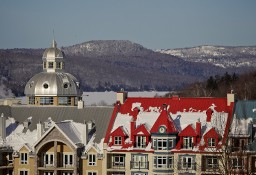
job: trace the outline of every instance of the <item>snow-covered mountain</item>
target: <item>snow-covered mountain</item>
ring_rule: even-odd
[[[199,46],[197,47],[188,48],[170,49],[165,50],[161,49],[156,51],[158,52],[175,56],[179,57],[185,60],[186,61],[195,62],[208,63],[221,67],[225,68],[246,67],[256,67],[256,46],[247,46],[249,47],[243,46],[239,47],[207,46]]]

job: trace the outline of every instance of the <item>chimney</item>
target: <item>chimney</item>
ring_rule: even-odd
[[[88,141],[87,142],[88,133],[88,129],[87,124],[84,120],[82,135],[82,142],[85,146],[86,145]]]
[[[127,99],[128,93],[123,90],[125,89],[121,89],[121,91],[119,92],[117,92],[117,101],[118,101],[122,104],[124,104],[125,100]]]
[[[133,110],[132,117],[130,124],[130,140],[133,141],[134,141],[134,134],[133,136],[134,131],[136,128],[136,123],[137,117],[140,111],[141,110],[137,107],[136,106]]]
[[[39,123],[37,125],[37,139],[39,140],[41,137],[43,133],[43,128],[40,120]]]
[[[201,123],[199,118],[198,121],[196,123],[196,131],[199,137],[201,136]]]
[[[0,117],[0,135],[4,141],[6,138],[6,119],[3,113],[2,113]]]
[[[230,94],[229,92],[227,95],[227,106],[231,106],[229,105],[233,102],[235,102],[235,93],[234,95],[232,90]]]
[[[84,102],[81,98],[78,102],[78,104],[77,108],[79,109],[83,109],[84,107]]]

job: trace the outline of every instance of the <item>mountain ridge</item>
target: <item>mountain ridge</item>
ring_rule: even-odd
[[[225,68],[214,65],[210,62],[201,62],[189,61],[181,57],[165,54],[148,49],[139,44],[126,40],[94,40],[61,48],[66,55],[65,62],[66,71],[78,78],[84,91],[99,91],[112,90],[116,91],[122,88],[133,91],[136,90],[177,90],[191,83],[198,81],[202,81],[206,79],[211,75],[222,74],[226,72],[233,73],[240,73],[256,69],[250,66],[230,67]],[[6,86],[13,90],[15,95],[22,95],[25,84],[33,75],[42,71],[42,55],[45,49],[0,49],[0,78],[4,77],[8,80]]]

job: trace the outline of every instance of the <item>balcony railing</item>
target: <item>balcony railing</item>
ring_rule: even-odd
[[[108,164],[108,169],[125,169],[125,162],[111,162],[109,163]]]
[[[40,163],[40,167],[54,167],[54,161],[41,161]]]
[[[144,162],[139,162],[141,161],[137,162],[131,161],[130,164],[131,169],[140,169],[138,170],[143,169],[149,169],[149,162],[148,161]]]
[[[178,165],[178,170],[196,170],[196,163],[191,163],[183,162],[179,162]]]
[[[202,171],[207,171],[214,172],[218,172],[219,170],[219,165],[217,164],[213,164],[209,165],[206,165],[202,167]]]

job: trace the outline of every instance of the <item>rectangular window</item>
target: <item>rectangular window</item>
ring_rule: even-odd
[[[146,146],[146,136],[136,136],[136,145],[134,145],[138,148],[145,148]]]
[[[63,155],[63,165],[64,167],[68,166],[72,166],[73,164],[73,154],[69,154],[65,153]]]
[[[21,153],[21,164],[28,164],[28,153]]]
[[[58,97],[58,101],[59,105],[71,105],[71,97]]]
[[[53,97],[40,97],[40,105],[53,105]]]
[[[121,145],[122,143],[122,137],[118,136],[114,137],[114,144],[117,145]]]
[[[124,167],[125,165],[125,155],[119,154],[115,154],[117,155],[113,155],[113,166],[120,166]]]
[[[154,167],[157,168],[173,168],[173,156],[154,156]]]
[[[167,139],[157,139],[157,150],[167,150]]]
[[[209,138],[208,141],[208,146],[211,147],[215,147],[215,139],[213,138]]]
[[[43,62],[43,68],[46,69],[46,62]]]
[[[241,158],[233,158],[232,161],[232,166],[233,164],[232,168],[235,169],[242,169],[243,167],[243,159]]]
[[[56,62],[56,69],[61,69],[61,62]]]
[[[217,157],[207,157],[207,168],[211,169],[218,168],[218,161]]]
[[[63,172],[62,175],[73,175],[73,173],[71,172]]]
[[[26,170],[20,170],[20,171],[19,175],[28,175],[28,171]]]
[[[9,164],[13,163],[13,154],[12,153],[8,153],[7,157],[8,163]]]
[[[48,68],[53,68],[53,62],[48,62]]]
[[[96,164],[96,154],[89,154],[88,157],[89,155],[89,160],[88,164],[91,166],[95,166]]]
[[[54,172],[44,172],[43,175],[54,175]]]
[[[192,157],[183,157],[182,160],[182,168],[185,169],[192,169]]]
[[[29,104],[35,104],[35,97],[33,96],[31,97],[29,97]]]
[[[174,146],[173,139],[169,139],[169,149],[172,149]]]
[[[192,137],[184,137],[183,140],[183,148],[188,149],[192,149],[193,147],[192,141]]]
[[[54,164],[54,154],[52,153],[45,153],[43,154],[44,164],[46,166],[53,166]]]
[[[95,172],[88,172],[88,175],[97,175],[97,173]]]
[[[131,168],[136,169],[148,169],[148,159],[147,155],[143,154],[138,154],[140,155],[132,155]]]

